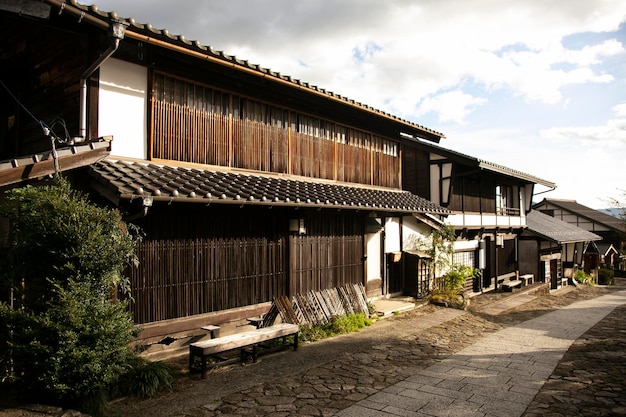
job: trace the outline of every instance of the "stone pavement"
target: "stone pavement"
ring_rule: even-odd
[[[293,415],[325,416],[340,415],[406,415],[520,415],[528,404],[525,417],[587,415],[591,416],[624,415],[624,388],[626,384],[626,304],[601,320],[610,310],[610,305],[624,303],[625,280],[619,280],[616,287],[581,287],[549,294],[487,293],[474,299],[468,312],[428,305],[384,319],[360,332],[302,346],[297,352],[287,351],[263,357],[259,363],[216,368],[203,381],[196,375],[186,375],[186,357],[179,364],[182,373],[173,390],[148,400],[120,399],[111,404],[107,415],[123,417],[208,416],[250,415],[279,417]],[[0,411],[0,416],[60,416],[62,413],[29,413],[22,409]],[[574,339],[573,345],[553,372],[554,367]],[[596,320],[600,320],[588,333],[578,338]],[[424,398],[440,399],[440,402],[424,403]],[[505,354],[492,351],[499,347],[504,348]],[[529,335],[519,340],[519,332]],[[505,376],[513,370],[513,376]]]
[[[417,372],[413,375],[339,412],[337,416],[348,417],[387,416],[391,415],[408,416],[521,416],[549,377],[564,354],[575,340],[619,306],[626,303],[626,290],[594,299],[578,302],[563,308],[499,331],[489,336],[432,366]]]

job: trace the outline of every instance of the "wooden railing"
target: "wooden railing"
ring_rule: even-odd
[[[194,109],[161,101],[155,101],[152,128],[152,156],[156,158],[180,161],[226,166],[230,166],[229,120],[228,116]]]

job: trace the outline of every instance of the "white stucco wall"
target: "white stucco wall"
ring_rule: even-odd
[[[98,132],[99,136],[113,135],[112,155],[132,158],[147,159],[147,103],[148,99],[147,88],[147,68],[109,57],[100,68],[99,97]]]
[[[432,232],[432,228],[424,223],[419,222],[415,217],[411,216],[404,216],[402,223],[402,233],[403,241],[402,250],[415,250],[415,240],[417,235],[425,237],[429,236]]]
[[[366,271],[367,281],[371,281],[381,279],[381,245],[382,241],[381,237],[382,233],[373,233],[369,234],[366,234]]]
[[[401,252],[402,248],[400,238],[400,218],[394,218],[387,218],[385,224],[385,253],[392,253]]]

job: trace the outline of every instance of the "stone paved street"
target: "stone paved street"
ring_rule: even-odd
[[[624,408],[626,319],[624,306],[588,308],[603,296],[611,296],[614,305],[625,302],[624,288],[625,280],[618,280],[618,286],[565,288],[549,295],[496,293],[475,297],[468,312],[431,306],[427,306],[385,319],[360,332],[302,346],[297,352],[287,351],[262,357],[260,363],[216,368],[202,381],[197,374],[180,377],[173,391],[148,400],[127,399],[113,402],[108,413],[114,416],[217,416],[240,415],[276,416],[302,415],[319,416],[342,415],[460,415],[590,416],[626,415]],[[540,337],[540,327],[545,325],[555,345],[549,348],[536,346],[526,338],[515,342],[521,331]],[[483,350],[505,345],[510,357]],[[515,378],[505,375],[502,368],[514,368]],[[548,313],[559,310],[557,323]],[[177,363],[184,373],[186,357]],[[481,377],[476,369],[489,369]],[[474,385],[468,381],[479,377],[480,381]],[[572,304],[591,299],[591,304]],[[559,360],[574,339],[571,349]],[[467,362],[472,358],[473,366],[467,368]]]
[[[587,417],[604,416],[626,416],[626,328],[624,324],[626,317],[626,306],[623,305],[617,308],[599,323],[574,342],[524,414],[525,417],[562,416],[583,416]]]
[[[409,416],[442,416],[446,415],[481,416],[521,416],[540,389],[572,342],[617,307],[626,302],[626,290],[592,299],[578,302],[563,308],[499,331],[484,338],[472,345],[426,369],[416,371],[412,376],[377,393],[338,413],[342,417],[384,416],[388,415]]]
[[[261,363],[215,371],[205,382],[190,376],[187,386],[179,387],[175,392],[154,400],[114,404],[111,411],[120,415],[188,415],[192,416],[255,415],[277,416],[300,415],[322,416],[339,415],[366,415],[359,407],[379,401],[379,406],[388,407],[382,415],[411,415],[406,408],[415,407],[411,397],[396,395],[398,389],[410,389],[405,394],[413,395],[412,389],[427,382],[426,377],[437,378],[459,358],[449,357],[456,352],[464,355],[494,337],[513,339],[518,332],[512,326],[519,325],[520,330],[528,320],[542,320],[546,313],[574,303],[618,292],[619,287],[580,287],[561,290],[551,295],[534,294],[516,295],[505,293],[488,294],[475,298],[468,312],[428,306],[384,320],[361,332],[327,341],[303,346],[299,351],[264,357]],[[543,401],[539,405],[532,401],[543,380],[547,379],[570,342],[558,343],[560,338],[555,338],[559,352],[547,352],[535,361],[549,361],[549,372],[536,373],[537,380],[507,385],[508,377],[496,377],[489,382],[485,377],[482,392],[471,392],[474,396],[482,395],[486,402],[494,405],[492,409],[481,408],[477,403],[473,409],[458,408],[458,401],[467,397],[468,393],[459,393],[459,381],[446,380],[429,393],[432,399],[441,399],[443,392],[448,392],[454,400],[450,409],[441,408],[446,401],[421,405],[421,415],[521,415],[531,402],[528,415],[545,415],[549,394],[539,391],[538,399]],[[567,329],[579,310],[571,307],[563,322],[558,324],[547,318],[547,325]],[[525,352],[518,352],[512,363],[520,377],[530,372],[525,362],[517,361]],[[504,400],[496,397],[498,386],[513,387]],[[623,333],[626,323],[617,320],[612,324],[623,330],[610,330],[609,334]],[[604,310],[594,317],[587,317],[590,326],[610,311]],[[501,358],[485,357],[484,362],[496,368]],[[573,340],[587,330],[584,326],[568,336]],[[567,398],[580,394],[579,389],[574,389],[558,398]],[[565,403],[551,399],[556,410]],[[607,330],[602,320],[595,328]],[[508,349],[518,349],[516,342]],[[302,364],[292,368],[291,363]],[[623,386],[623,379],[616,384]],[[179,399],[186,394],[185,401]]]

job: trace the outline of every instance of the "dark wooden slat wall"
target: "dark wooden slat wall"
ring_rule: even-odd
[[[151,114],[152,157],[162,159],[292,174],[301,176],[399,188],[400,184],[400,168],[399,143],[393,139],[380,137],[359,129],[342,125],[217,90],[157,73],[153,78],[154,83]]]
[[[363,217],[315,211],[305,215],[306,234],[300,235],[289,232],[287,219],[302,212],[274,209],[259,213],[252,208],[232,210],[216,207],[181,207],[173,206],[153,207],[154,214],[145,218],[140,226],[146,231],[146,238],[141,242],[137,251],[140,266],[128,269],[134,301],[131,308],[135,322],[141,324],[236,308],[270,301],[275,297],[354,284],[363,283]]]
[[[286,268],[284,264],[284,242],[251,237],[251,238],[146,241],[141,243],[137,252],[140,262],[140,267],[130,270],[132,294],[135,301],[132,306],[135,323],[146,323],[188,316],[239,307],[271,301],[272,297],[286,294]]]

